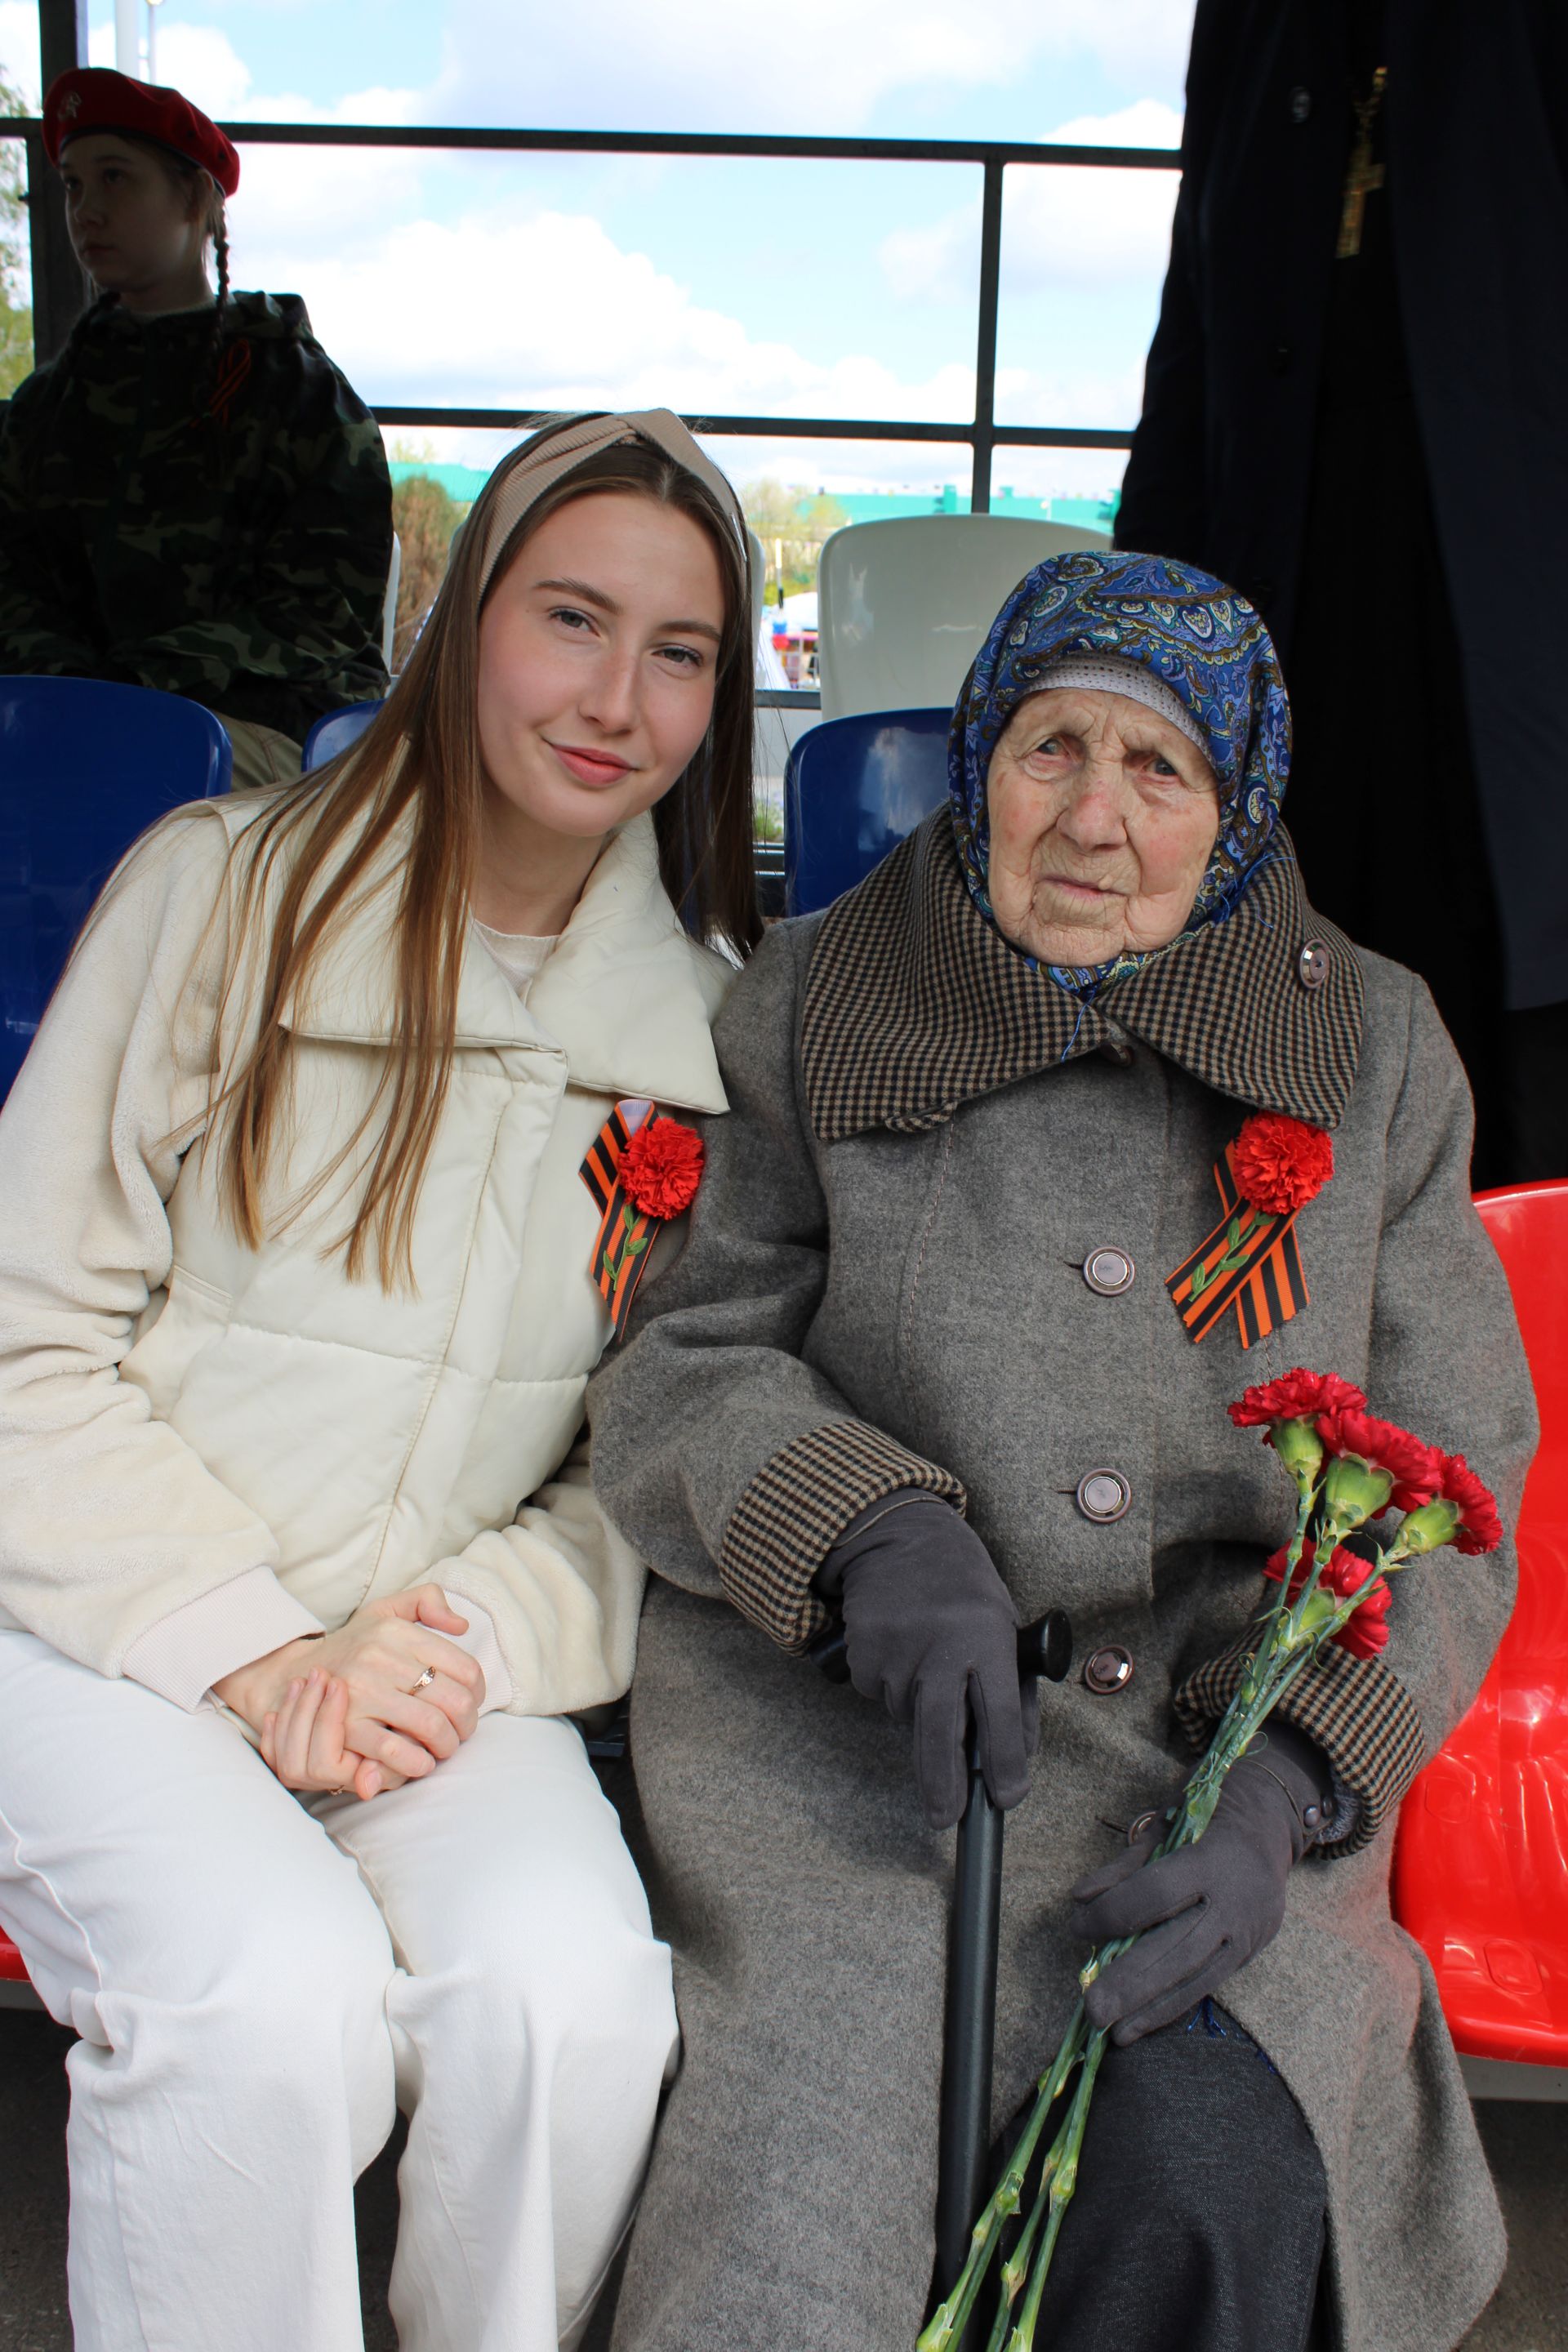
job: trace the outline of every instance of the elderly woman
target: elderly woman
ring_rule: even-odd
[[[592,1391],[595,1477],[612,1516],[653,1563],[632,1718],[661,1924],[676,1944],[686,2058],[663,2124],[620,2305],[616,2352],[910,2351],[931,2286],[947,1868],[971,1706],[993,1794],[1019,1809],[1007,1841],[994,2124],[1002,2132],[1059,2038],[1087,1947],[1105,1932],[1153,1928],[1094,1989],[1092,2015],[1115,2029],[1043,2315],[1052,2352],[1449,2351],[1491,2292],[1504,2258],[1500,2221],[1427,1965],[1390,1917],[1387,1874],[1398,1801],[1472,1697],[1510,1612],[1511,1560],[1442,1555],[1396,1589],[1383,1656],[1321,1655],[1189,1853],[1153,1863],[1138,1818],[1172,1799],[1237,1681],[1237,1646],[1291,1513],[1279,1465],[1228,1424],[1226,1401],[1301,1362],[1361,1381],[1375,1409],[1457,1450],[1514,1504],[1535,1436],[1531,1390],[1503,1277],[1467,1194],[1471,1113],[1461,1067],[1419,980],[1352,947],[1306,905],[1280,814],[1290,722],[1274,649],[1251,607],[1204,573],[1147,557],[1074,552],[1031,572],[1000,614],[954,713],[949,803],[826,913],[774,929],[732,992],[715,1032],[731,1115],[715,1123],[687,1245]],[[1251,1110],[1332,1131],[1333,1177],[1297,1219],[1294,1258],[1198,1338],[1164,1285],[1215,1223],[1215,1167]],[[1020,1695],[1014,1627],[1051,1603],[1072,1614],[1079,1671]],[[856,1687],[832,1688],[802,1655],[836,1601]]]

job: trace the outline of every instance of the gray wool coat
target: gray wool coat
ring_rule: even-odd
[[[732,991],[715,1034],[731,1113],[706,1122],[709,1160],[682,1256],[647,1285],[629,1339],[603,1366],[589,1394],[595,1484],[611,1514],[652,1564],[631,1713],[656,1918],[675,1947],[685,2055],[659,2133],[618,2313],[616,2352],[910,2352],[930,2292],[949,1837],[924,1827],[903,1732],[795,1654],[818,1619],[808,1581],[837,1530],[872,1496],[915,1475],[966,1507],[1026,1618],[1053,1604],[1071,1612],[1079,1656],[1116,1643],[1136,1662],[1121,1691],[1046,1685],[1032,1795],[1007,1822],[994,2123],[998,2131],[1026,2098],[1077,1997],[1065,1895],[1145,1806],[1172,1799],[1194,1759],[1174,1700],[1228,1651],[1260,1600],[1260,1563],[1289,1530],[1294,1494],[1268,1449],[1225,1414],[1244,1386],[1304,1364],[1361,1381],[1373,1410],[1469,1458],[1511,1514],[1536,1437],[1532,1397],[1503,1275],[1468,1196],[1469,1102],[1458,1062],[1420,981],[1370,954],[1358,960],[1359,1039],[1334,1101],[1336,1174],[1296,1226],[1310,1303],[1244,1355],[1234,1318],[1194,1346],[1162,1284],[1215,1222],[1214,1163],[1252,1102],[1284,1085],[1250,1047],[1215,1074],[1184,1022],[1143,1007],[1020,1075],[903,1050],[902,1104],[883,1094],[853,1118],[822,1058],[877,1057],[885,923],[959,928],[939,828],[907,844],[906,894],[847,946],[838,912],[774,929]],[[1359,1827],[1294,1871],[1284,1927],[1222,1995],[1284,2076],[1313,2130],[1331,2187],[1329,2257],[1337,2344],[1356,2352],[1450,2352],[1491,2294],[1505,2257],[1501,2221],[1426,1960],[1389,1914],[1392,1812],[1417,1762],[1444,1740],[1477,1690],[1512,1602],[1509,1550],[1474,1560],[1447,1549],[1397,1581],[1386,1658],[1362,1668],[1340,1654],[1299,1717],[1328,1747]],[[1312,940],[1352,953],[1301,902],[1292,866],[1249,940],[1212,1024],[1235,1040]],[[1125,1516],[1096,1525],[1074,1499],[1084,1472],[1106,1465],[1131,1486]],[[1130,1289],[1097,1296],[1079,1269],[1108,1243],[1135,1263]],[[837,960],[834,1017],[811,980],[828,940]],[[919,1072],[947,1072],[921,1111]]]

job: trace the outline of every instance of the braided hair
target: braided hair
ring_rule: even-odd
[[[207,420],[217,384],[227,321],[229,285],[229,253],[225,197],[216,180],[202,166],[152,138],[134,132],[121,132],[127,143],[142,149],[157,160],[185,201],[189,216],[203,223],[203,247],[209,237],[214,245],[217,273],[217,289],[212,326],[197,384],[195,407],[197,419]]]
[[[216,388],[226,330],[230,270],[225,196],[220,188],[209,177],[208,231],[213,240],[217,277],[216,298],[203,381],[200,405],[205,411]]]

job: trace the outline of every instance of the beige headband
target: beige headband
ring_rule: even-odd
[[[481,597],[502,551],[521,520],[542,493],[586,460],[610,447],[641,439],[650,443],[704,484],[733,522],[745,564],[749,563],[746,529],[732,486],[702,452],[688,429],[671,411],[658,410],[590,415],[531,443],[506,461],[489,515],[479,586]]]

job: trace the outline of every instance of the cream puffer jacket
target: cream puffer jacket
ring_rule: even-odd
[[[414,1292],[348,1278],[332,1242],[345,1228],[344,1181],[295,1213],[284,1213],[354,1128],[384,1065],[390,978],[387,890],[365,894],[286,1019],[294,1035],[294,1146],[272,1179],[270,1238],[250,1249],[219,1210],[216,1154],[199,1149],[212,1068],[228,1066],[255,996],[251,971],[219,1006],[217,977],[227,940],[231,840],[267,804],[246,797],[184,811],[132,853],[58,989],[0,1118],[0,1623],[27,1630],[105,1675],[127,1675],[190,1708],[220,1675],[300,1633],[340,1624],[363,1601],[433,1580],[470,1616],[495,1702],[524,1714],[565,1713],[617,1696],[630,1680],[644,1570],[595,1504],[578,1440],[586,1380],[608,1338],[608,1313],[587,1271],[599,1216],[578,1170],[616,1098],[650,1097],[675,1110],[726,1108],[708,1028],[731,972],[683,932],[659,881],[651,818],[636,819],[607,845],[525,1004],[471,930],[462,967],[453,1077],[416,1213]]]

